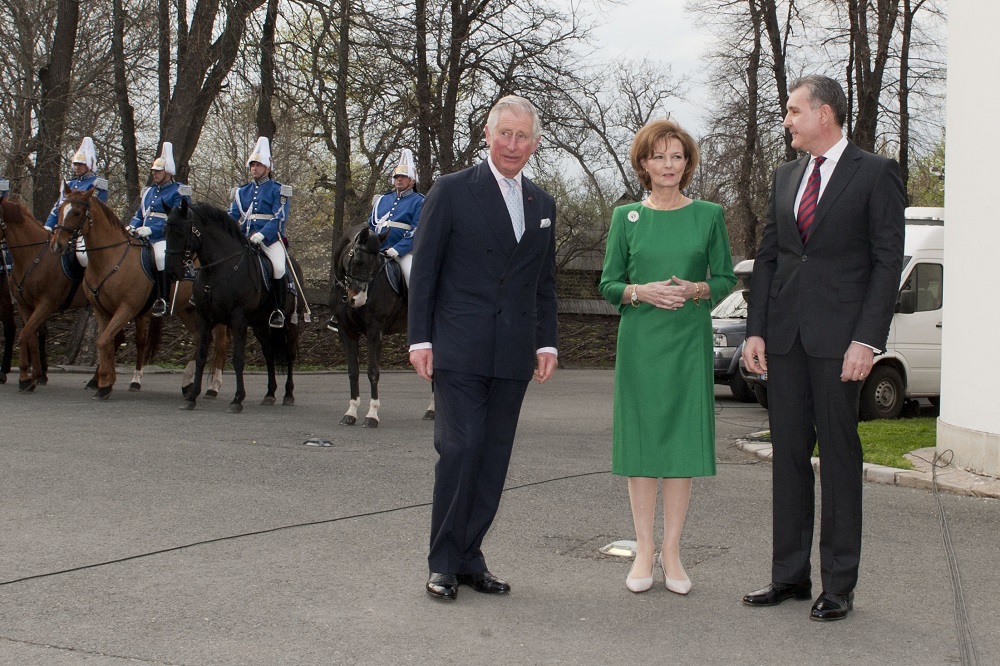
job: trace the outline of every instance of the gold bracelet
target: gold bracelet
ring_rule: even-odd
[[[695,295],[691,299],[696,305],[700,307],[700,303],[702,291],[701,283],[699,282],[697,285],[697,291]]]
[[[631,286],[630,302],[632,306],[638,308],[639,300],[636,293],[637,285],[633,283]]]

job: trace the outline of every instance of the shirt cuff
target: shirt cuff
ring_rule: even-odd
[[[428,342],[423,342],[419,343],[415,343],[410,345],[408,351],[412,352],[417,350],[426,349],[432,349],[432,343]]]
[[[882,350],[875,347],[859,341],[852,340],[852,344],[853,343],[859,344],[866,347],[870,349],[877,355],[882,353]]]
[[[557,357],[558,357],[557,349],[554,347],[543,347],[536,350],[536,354],[543,353],[549,353]]]

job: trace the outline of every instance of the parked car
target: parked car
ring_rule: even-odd
[[[941,381],[941,343],[943,296],[943,272],[944,208],[911,207],[906,209],[906,220],[903,269],[901,274],[900,287],[885,352],[875,357],[873,369],[862,386],[858,413],[862,420],[898,417],[907,399],[926,398],[933,404],[938,404]],[[744,364],[739,362],[740,373],[751,388],[762,406],[767,408],[766,374],[761,376],[748,373]]]
[[[714,373],[714,383],[729,386],[735,399],[744,402],[754,402],[755,395],[739,371],[738,361],[742,352],[745,336],[747,312],[746,297],[752,272],[753,260],[746,260],[737,264],[734,271],[740,282],[736,289],[714,307],[711,314],[713,331]]]

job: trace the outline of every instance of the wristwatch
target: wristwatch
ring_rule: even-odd
[[[636,292],[637,286],[636,284],[632,284],[630,299],[631,305],[634,307],[638,307],[639,303],[639,300]]]

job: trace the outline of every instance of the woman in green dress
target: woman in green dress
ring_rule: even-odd
[[[652,586],[654,564],[660,564],[667,589],[682,595],[692,587],[680,559],[680,539],[691,493],[691,477],[715,475],[715,448],[713,343],[710,314],[711,304],[728,294],[735,284],[730,247],[721,206],[683,195],[699,163],[698,145],[688,133],[669,120],[655,120],[640,129],[629,151],[632,165],[649,196],[641,202],[617,207],[613,213],[600,287],[605,298],[620,309],[613,416],[613,473],[627,477],[638,551],[625,585],[633,592],[644,592]],[[660,478],[662,482],[664,533],[660,557],[655,556],[654,523]]]

